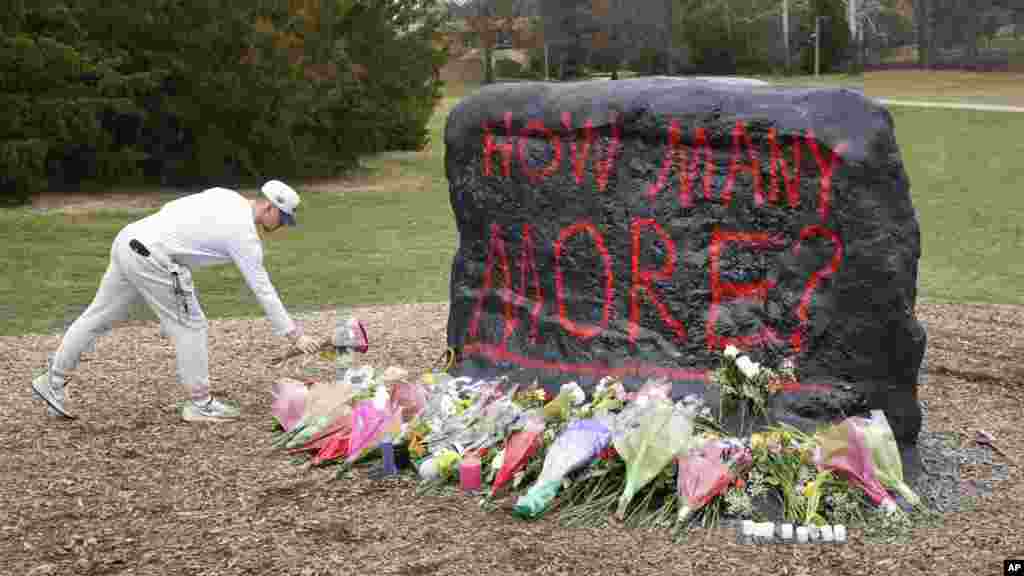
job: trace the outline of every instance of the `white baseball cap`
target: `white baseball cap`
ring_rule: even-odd
[[[300,202],[300,198],[296,191],[286,184],[278,180],[270,180],[263,185],[261,190],[264,196],[276,207],[282,212],[282,223],[289,226],[296,226],[295,211]]]

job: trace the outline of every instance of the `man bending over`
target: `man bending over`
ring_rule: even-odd
[[[182,411],[184,421],[215,421],[237,419],[239,411],[211,397],[209,389],[208,344],[208,322],[201,309],[191,277],[191,269],[234,262],[259,301],[278,336],[286,336],[294,347],[311,354],[319,347],[288,315],[263,265],[263,250],[257,227],[269,234],[284,225],[295,226],[295,210],[300,201],[298,194],[285,183],[273,179],[262,186],[263,198],[248,199],[227,188],[213,188],[171,201],[154,214],[125,226],[112,243],[110,262],[91,305],[67,330],[56,353],[51,358],[46,372],[32,381],[33,396],[46,402],[49,414],[72,418],[66,406],[66,387],[84,352],[100,334],[110,329],[114,321],[125,320],[134,304],[141,298],[159,317],[163,331],[174,341],[179,381],[189,390],[191,398]]]

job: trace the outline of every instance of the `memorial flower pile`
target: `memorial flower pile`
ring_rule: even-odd
[[[372,367],[346,368],[334,382],[283,380],[275,384],[272,408],[278,431],[273,444],[297,454],[308,454],[310,465],[349,465],[389,458],[393,449],[400,472],[411,471],[427,486],[457,485],[487,501],[508,497],[512,514],[527,520],[555,512],[569,525],[614,520],[632,525],[676,526],[713,525],[723,518],[758,519],[766,503],[777,502],[783,521],[814,526],[855,521],[874,506],[898,514],[895,495],[913,507],[921,502],[904,481],[898,449],[884,412],[851,417],[810,432],[782,424],[744,433],[758,419],[767,419],[769,398],[798,381],[791,362],[770,370],[731,346],[708,381],[721,388],[718,416],[695,394],[674,402],[669,381],[652,379],[631,393],[619,380],[607,376],[589,391],[571,381],[552,394],[536,383],[513,382],[506,377],[476,379],[432,372],[415,377],[393,366],[378,377]],[[739,414],[739,433],[728,433],[721,422],[729,414]]]

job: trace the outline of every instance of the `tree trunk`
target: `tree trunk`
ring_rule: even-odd
[[[935,64],[936,56],[936,48],[934,35],[933,8],[934,0],[914,0],[915,22],[918,28],[918,53],[919,65],[925,68],[930,68]]]
[[[980,28],[979,16],[977,11],[971,6],[966,6],[962,13],[962,23],[965,36],[965,63],[969,68],[974,69],[977,67],[979,54],[978,47],[978,39]]]
[[[490,46],[484,43],[482,52],[484,71],[484,84],[490,84],[494,83],[494,74],[492,58],[492,50]]]
[[[666,73],[670,76],[674,74],[673,57],[673,4],[673,0],[665,0],[666,20]]]
[[[916,29],[916,41],[917,47],[918,65],[927,69],[926,31],[925,18],[925,2],[928,0],[914,0],[913,4],[914,14],[914,22]]]

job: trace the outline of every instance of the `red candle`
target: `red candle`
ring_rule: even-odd
[[[460,465],[460,481],[462,490],[468,492],[473,492],[479,490],[481,486],[481,463],[479,457],[475,454],[467,454],[463,459]]]

